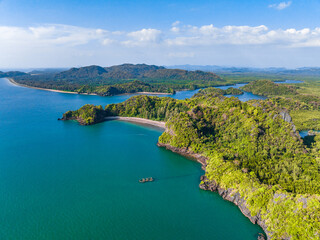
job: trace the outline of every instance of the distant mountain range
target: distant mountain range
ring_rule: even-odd
[[[16,71],[4,72],[0,72],[0,77],[6,77],[13,78],[15,82],[27,86],[47,89],[51,89],[81,93],[96,94],[104,96],[110,96],[124,93],[145,92],[150,92],[173,93],[178,90],[189,89],[195,89],[222,85],[233,84],[237,82],[251,81],[263,78],[269,78],[274,80],[287,79],[294,76],[320,76],[320,68],[300,68],[296,69],[276,68],[247,68],[193,65],[181,65],[165,67],[161,66],[141,64],[124,64],[108,67],[103,67],[95,65],[77,68],[72,68],[68,70],[62,69],[35,69],[29,73]],[[224,77],[223,78],[217,75],[218,74]]]
[[[240,67],[227,67],[212,65],[175,65],[173,66],[167,66],[167,68],[177,68],[192,71],[198,70],[219,73],[269,73],[276,74],[309,75],[320,75],[320,67],[305,67],[293,69],[281,68],[272,67],[268,68],[262,68]]]
[[[189,81],[198,80],[205,80],[210,81],[223,80],[215,74],[210,72],[198,71],[192,71],[177,69],[168,69],[164,67],[152,65],[140,64],[135,65],[131,64],[121,64],[123,65],[112,66],[110,67],[90,66],[78,68],[72,68],[68,70],[55,75],[55,79],[80,79],[95,80],[93,79],[102,80],[100,79],[108,80],[128,80],[132,79],[141,80],[145,79],[164,80],[191,80]]]
[[[77,68],[72,68],[68,70],[59,72],[53,71],[33,71],[29,73],[15,72],[2,73],[1,77],[9,77],[14,78],[15,82],[28,86],[41,88],[52,89],[82,93],[93,93],[101,95],[114,95],[124,93],[142,91],[172,93],[177,90],[186,89],[193,89],[226,84],[222,78],[211,72],[206,72],[198,70],[194,71],[190,71],[181,69],[170,69],[160,66],[141,64],[124,64],[116,66],[104,67],[94,65]]]
[[[160,69],[177,69],[191,71],[200,71],[218,73],[263,73],[286,74],[311,75],[320,75],[320,67],[303,67],[299,68],[291,69],[280,67],[259,68],[249,67],[241,67],[210,65],[176,65],[166,66],[162,67],[153,65],[139,64],[135,65],[131,64],[124,64],[120,65],[108,67],[91,66],[75,68],[67,69],[69,68],[43,68],[21,69],[5,69],[0,72],[3,76],[3,72],[8,73],[9,70],[11,73],[24,72],[22,73],[35,74],[55,74],[65,72],[60,76],[75,75],[90,75],[91,70],[96,73],[92,75],[107,75],[112,76],[111,72],[115,73],[115,72],[123,74],[125,71],[128,76],[123,76],[124,78],[131,77],[142,77],[141,73],[149,71],[154,71]]]
[[[0,70],[0,78],[11,77],[16,77],[18,76],[29,75],[23,72],[17,71],[1,72]]]

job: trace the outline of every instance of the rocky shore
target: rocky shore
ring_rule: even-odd
[[[167,144],[159,143],[158,141],[157,146],[166,148],[167,149],[171,151],[192,159],[197,161],[198,162],[202,165],[202,169],[205,170],[207,158],[203,156],[200,154],[192,153],[194,152],[187,150],[189,149],[181,148],[177,148]]]
[[[271,238],[271,233],[267,231],[267,227],[265,223],[261,218],[260,214],[255,215],[257,216],[252,216],[250,211],[247,207],[246,200],[241,197],[240,193],[233,189],[224,189],[219,186],[215,181],[209,181],[205,175],[200,177],[200,181],[201,181],[199,185],[200,189],[208,191],[217,192],[224,199],[228,201],[232,202],[239,207],[240,211],[254,224],[258,224],[264,231],[267,236],[267,239],[270,240]],[[202,169],[206,170],[206,164],[207,158],[201,155],[202,154],[197,154],[187,149],[183,148],[177,148],[167,144],[159,143],[156,144],[160,147],[163,147],[171,151],[190,158],[194,159],[202,165]],[[265,240],[265,236],[259,233],[258,240]]]
[[[224,189],[219,186],[215,181],[209,181],[207,177],[204,175],[200,177],[201,183],[200,181],[199,187],[203,190],[211,191],[214,192],[218,192],[221,197],[225,200],[232,202],[236,205],[237,205],[240,210],[253,224],[257,224],[262,227],[262,228],[266,234],[268,240],[271,239],[271,234],[272,233],[268,232],[267,227],[265,223],[261,218],[260,214],[255,215],[257,216],[252,216],[250,211],[247,207],[246,202],[236,190],[232,189]],[[261,234],[258,239],[260,240],[264,239]]]

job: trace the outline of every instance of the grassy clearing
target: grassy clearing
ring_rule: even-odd
[[[301,131],[302,130],[320,130],[320,111],[316,110],[299,110],[295,111],[291,111],[290,115],[291,115],[293,121],[297,129],[297,130]]]

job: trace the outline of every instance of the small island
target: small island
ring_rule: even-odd
[[[250,83],[240,88],[243,90],[250,92],[257,95],[269,97],[269,100],[260,101],[260,104],[264,105],[264,107],[268,107],[268,105],[275,105],[279,107],[285,108],[290,114],[295,125],[298,131],[307,130],[320,130],[320,96],[313,94],[307,94],[302,91],[299,86],[295,85],[278,84],[273,82],[269,80],[258,80]],[[313,89],[314,87],[311,83],[308,89]]]

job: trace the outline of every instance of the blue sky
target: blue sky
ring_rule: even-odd
[[[285,1],[268,0],[260,1],[247,0],[239,1],[234,0],[226,1],[219,0],[149,1],[111,1],[93,0],[89,1],[59,0],[52,1],[36,0],[0,0],[0,68],[17,67],[62,67],[81,66],[95,64],[106,66],[125,62],[157,64],[161,65],[188,64],[265,67],[271,66],[288,67],[319,66],[320,46],[320,0],[299,0]]]

